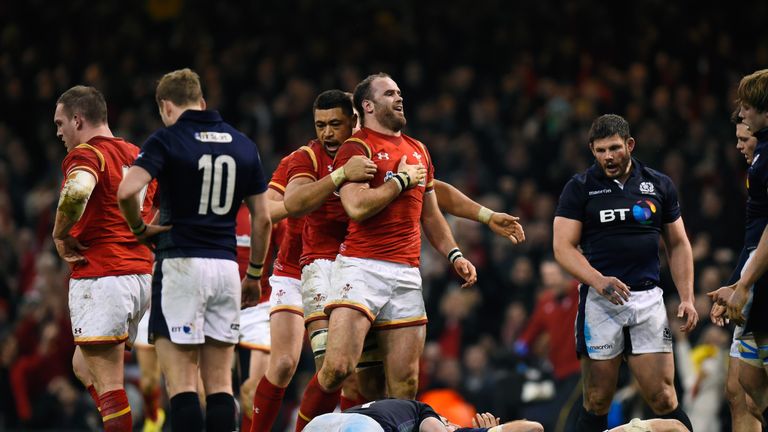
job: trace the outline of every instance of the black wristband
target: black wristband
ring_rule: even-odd
[[[411,178],[407,172],[403,171],[403,172],[398,173],[406,178],[402,179],[405,181],[405,188],[409,187],[411,183]]]
[[[406,185],[405,180],[402,176],[398,174],[399,175],[395,175],[391,178],[397,181],[397,182],[401,192],[406,189]]]
[[[146,223],[142,220],[138,226],[134,227],[129,225],[129,228],[132,233],[136,236],[137,236],[141,235],[145,233],[148,227]]]
[[[457,247],[458,248],[454,248],[450,251],[449,252],[447,256],[450,262],[453,263],[458,259],[463,257],[463,255],[459,248]]]
[[[263,268],[263,263],[261,264],[256,264],[252,262],[249,261],[249,266],[256,268]]]

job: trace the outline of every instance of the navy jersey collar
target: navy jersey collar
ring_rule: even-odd
[[[754,134],[754,135],[758,140],[760,143],[768,141],[768,127],[760,130],[755,133]]]
[[[209,122],[212,123],[219,122],[223,121],[221,116],[218,111],[210,110],[194,110],[188,109],[183,112],[177,121]]]

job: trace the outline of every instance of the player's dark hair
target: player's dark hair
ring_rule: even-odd
[[[755,72],[742,78],[737,89],[737,103],[745,103],[754,108],[759,112],[764,112],[768,111],[768,69],[763,69]]]
[[[313,104],[313,110],[325,110],[337,108],[341,108],[342,112],[349,117],[353,116],[352,98],[352,94],[337,89],[333,89],[322,92],[318,95]]]
[[[203,98],[199,75],[195,72],[188,68],[166,73],[158,82],[156,92],[156,101],[159,105],[162,100],[169,100],[177,106],[181,107],[197,103]]]
[[[380,78],[390,78],[390,75],[380,71],[378,74],[373,74],[368,76],[355,87],[353,97],[354,107],[360,117],[360,124],[363,125],[365,116],[362,104],[365,99],[369,100],[372,98],[371,85],[374,80]]]
[[[737,108],[731,113],[730,120],[731,122],[736,125],[740,124],[743,122],[743,118],[739,116],[740,110],[741,109]]]
[[[70,118],[77,113],[93,125],[99,125],[107,123],[107,107],[103,94],[93,87],[88,86],[78,85],[64,92],[58,99],[56,105],[61,104],[66,115]]]
[[[606,114],[595,119],[590,128],[588,136],[588,141],[591,146],[596,140],[610,137],[617,134],[626,142],[631,136],[628,122],[621,116],[614,114]]]

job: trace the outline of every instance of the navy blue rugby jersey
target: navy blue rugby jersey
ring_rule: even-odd
[[[745,248],[749,250],[756,248],[762,234],[768,222],[768,150],[768,127],[756,132],[755,136],[758,140],[755,150],[752,163],[748,169],[747,184],[748,197],[746,207]]]
[[[222,120],[219,112],[209,111],[186,110],[174,125],[157,131],[144,143],[135,163],[157,178],[162,191],[160,197],[160,224],[174,226],[169,232],[158,235],[155,252],[158,258],[199,257],[236,260],[235,220],[243,197],[264,193],[267,187],[257,147],[250,139]]]
[[[633,157],[631,174],[622,188],[619,182],[605,176],[599,165],[595,164],[583,173],[573,176],[564,188],[555,215],[582,222],[581,249],[590,264],[603,275],[616,277],[634,289],[640,289],[659,284],[659,240],[663,225],[676,221],[681,216],[676,189],[669,177],[644,165]]]

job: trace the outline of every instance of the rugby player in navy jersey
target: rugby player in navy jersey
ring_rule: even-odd
[[[266,253],[271,227],[265,193],[267,187],[256,145],[241,133],[223,121],[217,111],[206,111],[198,74],[188,69],[167,73],[158,83],[156,97],[162,121],[166,127],[155,132],[145,143],[133,166],[128,171],[119,188],[118,197],[124,217],[140,241],[153,243],[156,257],[152,285],[153,292],[150,320],[150,338],[154,340],[161,367],[166,379],[171,405],[171,426],[174,431],[200,431],[204,424],[207,431],[232,431],[235,427],[235,404],[232,394],[231,369],[235,345],[238,341],[241,288],[236,257],[235,221],[241,202],[245,202],[251,214],[251,255],[246,277],[242,283],[242,291],[258,298],[260,273]],[[156,177],[161,191],[159,226],[145,225],[139,217],[138,195],[141,189]],[[206,412],[204,423],[197,391],[198,366],[206,393]]]
[[[314,419],[303,429],[306,432],[455,432],[540,432],[544,430],[540,423],[523,420],[514,421],[501,424],[498,418],[489,413],[477,414],[473,420],[473,428],[461,427],[448,421],[443,417],[436,413],[432,407],[425,403],[413,400],[391,399],[384,399],[353,407],[341,413],[330,413],[319,416]]]
[[[727,317],[739,324],[743,324],[741,343],[751,335],[757,346],[750,349],[757,355],[757,366],[762,362],[763,370],[759,379],[746,377],[742,374],[749,371],[746,367],[740,370],[740,382],[761,412],[768,404],[768,396],[765,391],[766,373],[768,369],[768,317],[764,312],[768,307],[768,279],[765,275],[768,265],[768,230],[765,226],[768,215],[768,155],[763,156],[768,148],[768,69],[764,69],[743,77],[736,92],[740,107],[739,115],[753,133],[757,140],[748,174],[747,225],[745,231],[745,246],[753,245],[754,249],[750,254],[738,281],[731,286],[719,289],[713,297],[715,301],[727,307]],[[757,224],[763,224],[762,229],[756,229]],[[743,342],[741,348],[748,348]]]
[[[579,431],[604,431],[607,427],[607,414],[616,389],[619,367],[625,354],[630,369],[638,382],[641,394],[657,417],[677,419],[691,429],[690,421],[679,405],[673,384],[674,370],[671,335],[659,281],[659,238],[663,237],[672,276],[681,300],[677,316],[686,320],[680,329],[687,333],[697,325],[698,316],[693,304],[693,265],[691,248],[681,216],[675,186],[667,176],[646,166],[631,156],[635,143],[625,119],[609,113],[596,119],[589,130],[589,146],[596,160],[595,164],[584,172],[576,175],[567,183],[560,197],[553,228],[553,247],[557,261],[580,282],[580,300],[576,323],[577,351],[581,360],[584,383],[583,400],[577,427]]]

